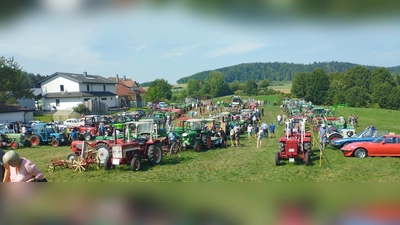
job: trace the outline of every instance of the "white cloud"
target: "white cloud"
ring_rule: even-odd
[[[196,49],[200,47],[205,46],[204,44],[198,44],[194,45],[186,46],[174,49],[166,53],[162,56],[163,58],[170,59],[175,61],[179,61],[178,58],[192,53],[196,51]]]
[[[229,55],[238,55],[246,53],[260,49],[265,47],[266,46],[268,45],[264,44],[234,44],[229,46],[215,49],[207,53],[206,56],[208,58],[215,58],[220,56]]]

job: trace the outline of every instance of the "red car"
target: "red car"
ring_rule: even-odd
[[[385,135],[376,138],[371,142],[357,142],[349,144],[344,146],[340,149],[344,156],[354,156],[360,158],[364,158],[368,156],[400,156],[400,135]]]

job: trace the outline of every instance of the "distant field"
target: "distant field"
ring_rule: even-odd
[[[290,82],[291,83],[286,83],[283,85],[279,85],[275,86],[271,85],[272,86],[268,87],[274,90],[280,91],[284,93],[290,93],[291,87],[292,87],[292,83]]]

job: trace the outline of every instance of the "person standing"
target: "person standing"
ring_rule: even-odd
[[[325,125],[326,124],[322,124],[319,130],[319,138],[320,142],[321,150],[324,150],[325,149],[326,139],[327,131]]]
[[[239,128],[237,128],[235,134],[235,139],[236,147],[239,147],[240,145],[240,132]]]
[[[274,132],[276,126],[272,123],[274,122],[271,122],[269,128],[271,137],[270,135],[271,139],[272,137],[276,138],[275,134],[275,130]]]
[[[264,135],[264,133],[262,129],[260,129],[257,134],[257,148],[261,148],[262,146],[262,139]]]
[[[247,128],[248,136],[249,140],[251,138],[253,127],[252,128],[251,124],[248,124]]]
[[[234,144],[233,141],[235,138],[235,128],[231,128],[230,131],[230,135],[231,145],[233,148]]]
[[[226,135],[222,127],[220,127],[219,132],[220,133],[218,133],[221,139],[222,148],[223,146],[225,149],[226,145]]]
[[[261,125],[264,137],[266,137],[267,139],[268,135],[268,126],[264,121],[262,125]]]
[[[281,124],[282,116],[280,115],[277,116],[278,125],[280,126]]]

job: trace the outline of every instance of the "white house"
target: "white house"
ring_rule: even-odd
[[[92,100],[95,101],[100,101],[110,107],[116,107],[116,82],[111,81],[106,78],[96,75],[89,75],[85,72],[81,74],[57,72],[46,78],[40,82],[42,92],[43,110],[51,110],[55,109],[60,110],[69,110],[86,101]]]
[[[31,120],[33,120],[33,110],[23,107],[17,104],[6,105],[4,104],[0,104],[0,123],[6,123],[18,121],[27,122]]]

